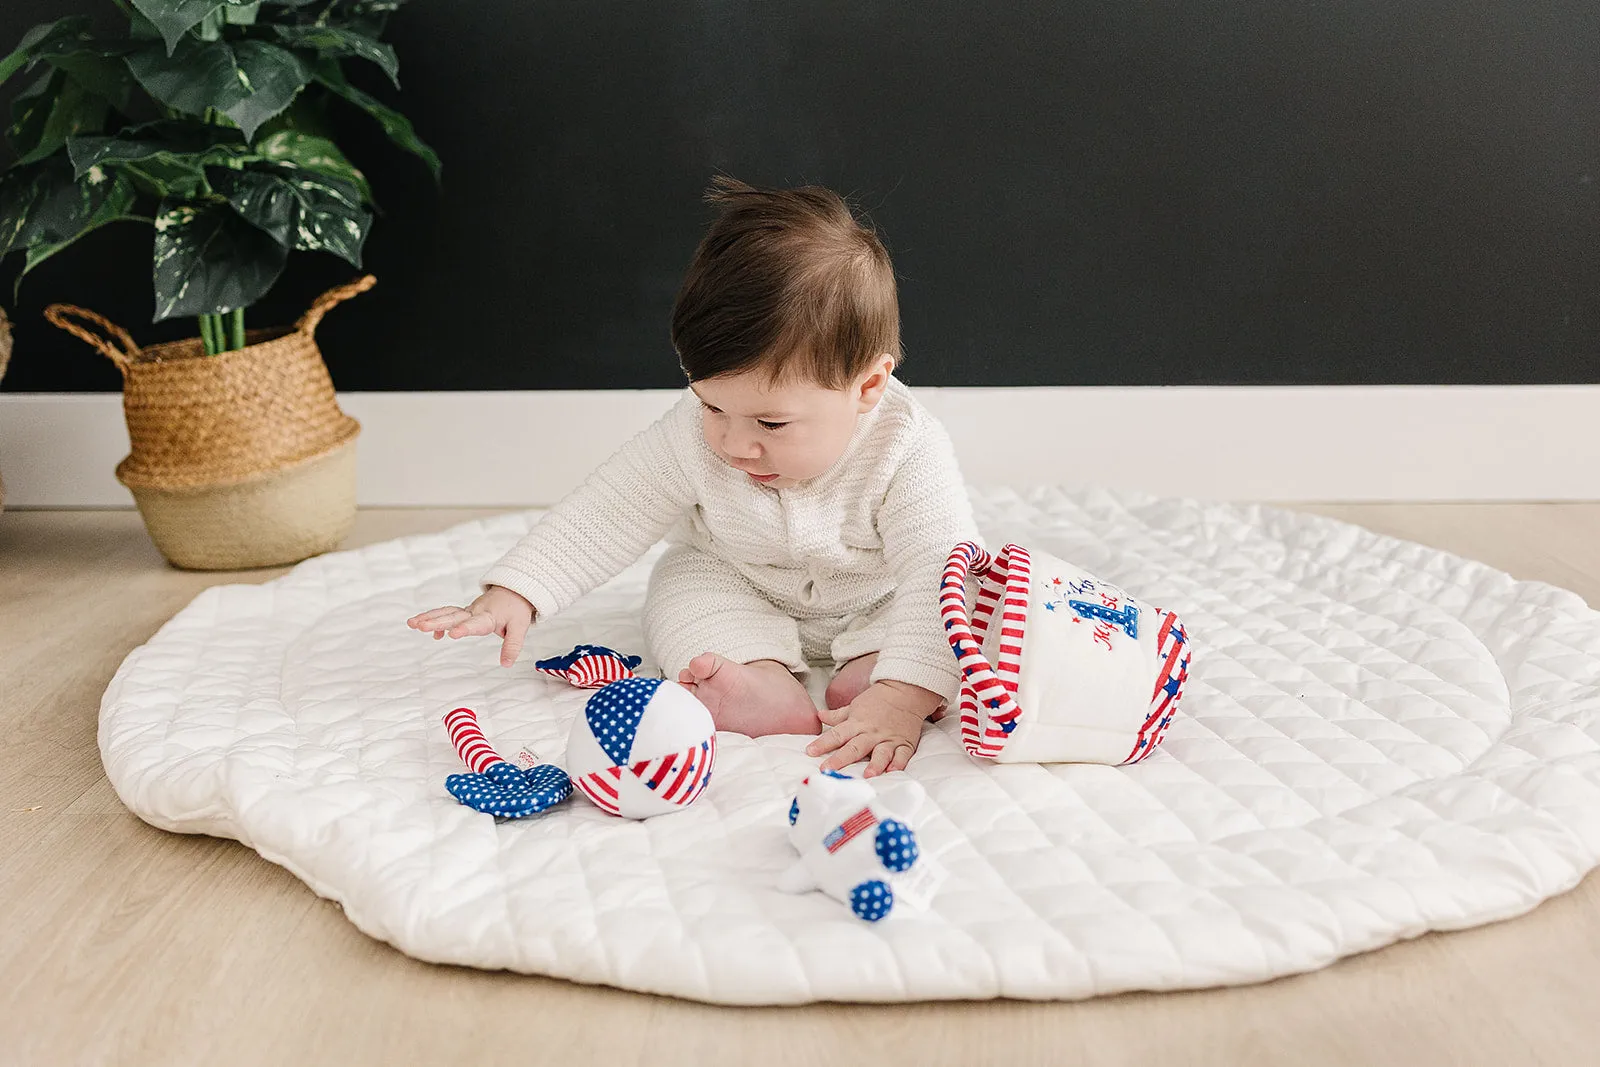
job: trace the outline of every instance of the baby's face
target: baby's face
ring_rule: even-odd
[[[722,460],[759,483],[775,489],[787,488],[823,474],[839,460],[850,442],[859,417],[876,406],[886,388],[894,363],[887,355],[878,365],[845,389],[831,389],[804,381],[772,385],[763,371],[753,371],[692,382],[691,387],[704,404],[703,429],[706,443]]]

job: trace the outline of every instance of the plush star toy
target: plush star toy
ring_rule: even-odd
[[[625,655],[603,646],[577,645],[572,651],[564,655],[537,661],[534,666],[539,671],[564,680],[579,688],[597,689],[616,681],[634,677],[634,671],[641,663],[641,657]]]

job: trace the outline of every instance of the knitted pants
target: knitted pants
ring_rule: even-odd
[[[710,651],[740,664],[769,658],[800,674],[806,673],[807,664],[831,660],[835,666],[881,650],[887,631],[883,620],[887,599],[866,612],[848,616],[797,618],[757,590],[743,575],[726,562],[690,546],[675,545],[662,556],[652,571],[643,613],[643,631],[650,654],[668,678],[676,678],[692,658]]]

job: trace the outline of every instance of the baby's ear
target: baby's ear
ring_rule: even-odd
[[[895,366],[895,358],[892,354],[884,353],[857,380],[858,405],[861,412],[869,411],[876,407],[887,389]]]

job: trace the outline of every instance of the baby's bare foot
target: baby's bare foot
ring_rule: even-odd
[[[717,729],[755,737],[773,734],[817,734],[821,730],[816,708],[801,682],[780,663],[764,660],[742,665],[708,652],[692,660],[678,680],[710,710]]]

